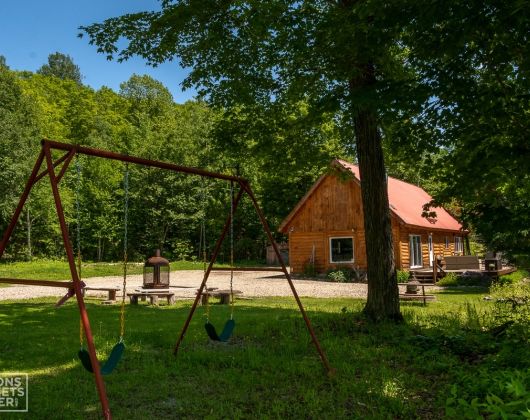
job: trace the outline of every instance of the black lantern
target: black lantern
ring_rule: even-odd
[[[160,256],[160,250],[156,249],[155,256],[149,258],[144,264],[143,277],[143,287],[149,289],[164,289],[169,287],[170,279],[170,268],[168,260]]]

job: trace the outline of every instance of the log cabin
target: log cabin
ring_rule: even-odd
[[[288,236],[290,268],[292,273],[303,273],[309,263],[316,272],[324,272],[332,268],[345,267],[366,270],[367,266],[359,167],[343,160],[334,160],[330,166],[330,170],[320,177],[280,225],[278,230]],[[424,205],[432,200],[431,196],[420,187],[388,176],[387,181],[392,228],[394,255],[397,269],[404,270],[412,270],[432,267],[434,256],[464,255],[464,237],[467,233],[459,222],[443,208],[438,207],[430,209],[429,217],[424,217]]]

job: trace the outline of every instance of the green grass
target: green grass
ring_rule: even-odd
[[[49,260],[43,260],[37,259],[31,262],[4,262],[0,263],[0,277],[45,280],[66,280],[70,279],[70,273],[67,261]],[[87,262],[82,264],[82,278],[109,276],[119,276],[123,274],[123,263],[97,263]],[[171,270],[203,270],[203,262],[181,261],[170,262]],[[141,274],[143,271],[143,263],[128,263],[128,274]],[[252,262],[242,262],[239,266],[255,266],[260,264]],[[216,266],[223,267],[228,267],[228,264],[216,264]]]
[[[31,262],[26,262],[0,263],[0,277],[15,278],[50,280],[70,280],[70,271],[67,261],[49,260],[35,260]],[[82,276],[86,278],[88,277],[111,276],[118,276],[123,274],[123,265],[120,263],[82,263]],[[137,274],[142,273],[142,266],[138,264],[128,264],[128,273],[133,274]]]
[[[437,284],[444,287],[467,286],[489,287],[493,282],[487,277],[480,277],[476,278],[472,277],[460,277],[454,273],[448,273],[445,277],[440,280]],[[500,283],[505,284],[514,284],[519,282],[525,278],[530,278],[530,272],[525,269],[519,269],[511,274],[504,275],[499,278]]]
[[[501,277],[501,281],[504,283],[515,283],[519,282],[524,279],[530,279],[530,271],[525,269],[518,269],[517,271]]]
[[[311,321],[331,363],[338,373],[330,379],[326,376],[300,315],[292,298],[274,298],[237,301],[235,314],[236,330],[230,344],[210,344],[203,329],[204,311],[199,307],[176,359],[172,354],[172,349],[190,307],[191,301],[183,301],[172,307],[152,307],[142,304],[136,307],[127,306],[126,352],[115,373],[105,378],[111,408],[116,419],[175,418],[374,418],[441,418],[451,386],[465,373],[471,375],[483,366],[498,370],[505,366],[494,350],[482,346],[484,332],[476,319],[491,308],[491,303],[482,300],[483,292],[469,293],[449,290],[439,294],[437,300],[426,307],[416,303],[402,304],[405,324],[371,325],[359,313],[365,302],[352,299],[303,299]],[[37,299],[28,301],[0,302],[0,371],[29,372],[31,418],[97,419],[100,409],[92,376],[82,369],[76,357],[79,329],[77,307],[73,301],[58,309],[53,308],[54,299]],[[88,300],[87,306],[100,358],[106,358],[116,341],[119,329],[119,306],[102,306],[97,300]],[[214,304],[211,308],[211,321],[220,329],[229,316],[229,307]],[[519,344],[510,343],[511,349],[517,353]],[[492,351],[497,358],[494,363],[489,359]]]

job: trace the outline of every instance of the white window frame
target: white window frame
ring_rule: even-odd
[[[423,255],[422,248],[421,235],[415,234],[410,234],[409,237],[409,262],[410,268],[419,268],[423,267]],[[413,265],[413,262],[417,264],[417,261],[412,261],[414,260],[413,256],[414,254],[413,245],[413,238],[419,238],[419,254],[420,262],[419,260],[420,265]]]
[[[449,236],[445,236],[445,249],[450,249],[450,245]]]
[[[429,267],[433,267],[434,255],[435,257],[434,248],[433,235],[429,233],[428,238],[428,247],[429,263]],[[421,240],[420,238],[420,242],[421,244]]]
[[[460,236],[455,236],[454,241],[454,252],[463,255],[463,238]]]
[[[355,244],[353,236],[336,236],[332,237],[329,237],[329,257],[330,263],[337,264],[349,264],[354,263],[355,259]],[[335,239],[351,239],[352,241],[352,259],[349,261],[333,261],[333,257],[332,240],[334,240]]]

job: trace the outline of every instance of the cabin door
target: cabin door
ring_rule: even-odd
[[[432,267],[434,258],[433,241],[432,234],[429,234],[428,237],[428,243],[429,261],[429,266]]]

